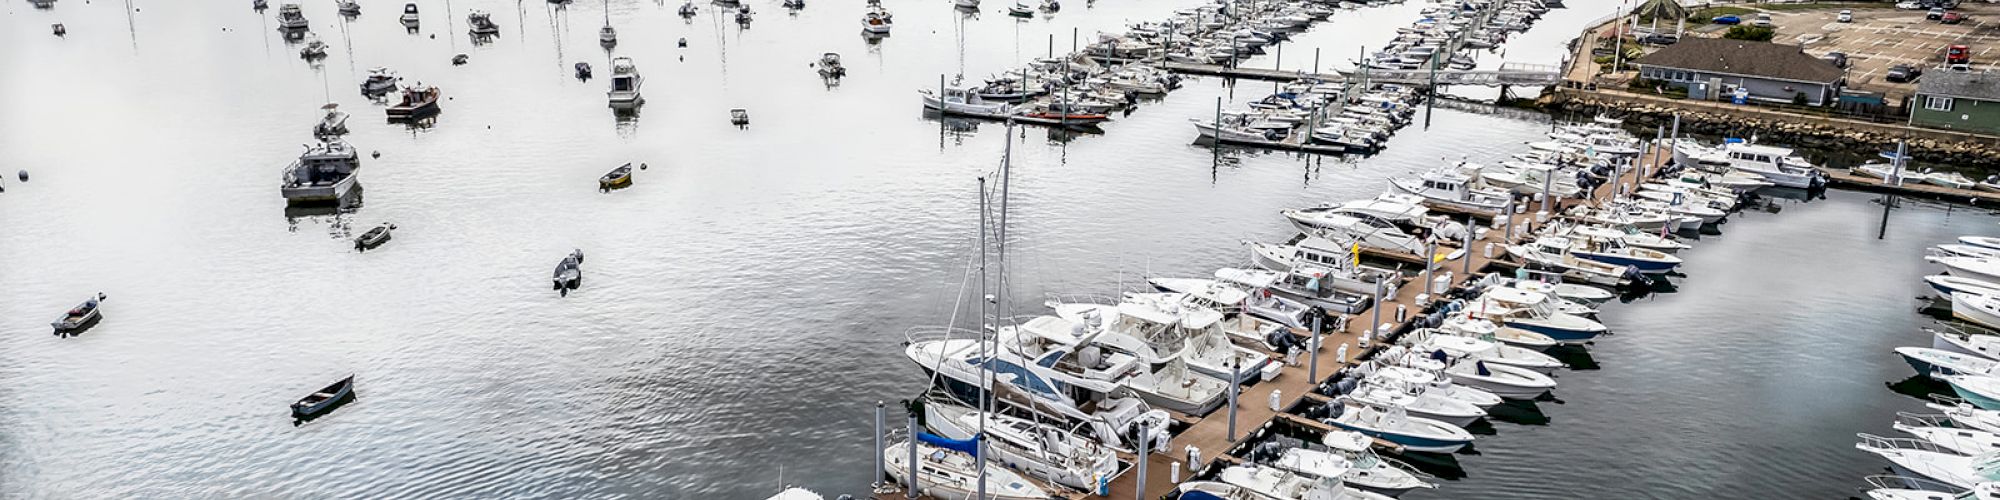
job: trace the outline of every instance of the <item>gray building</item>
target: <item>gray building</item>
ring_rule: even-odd
[[[1836,98],[1845,73],[1831,63],[1803,52],[1799,47],[1765,42],[1704,38],[1684,38],[1677,43],[1637,59],[1640,77],[1659,81],[1673,87],[1686,89],[1690,99],[1730,101],[1741,92],[1747,100],[1791,104],[1802,94],[1807,104],[1817,106],[1826,104]]]

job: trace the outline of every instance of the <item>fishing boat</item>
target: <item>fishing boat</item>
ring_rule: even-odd
[[[2000,238],[1981,236],[1961,236],[1956,240],[1963,244],[1995,250],[2000,250]]]
[[[1347,485],[1391,496],[1397,496],[1420,489],[1434,489],[1438,486],[1427,481],[1428,476],[1401,462],[1380,456],[1373,451],[1373,439],[1359,432],[1330,430],[1321,437],[1320,442],[1327,447],[1329,452],[1347,460],[1350,464],[1348,471],[1339,478]]]
[[[1980,356],[1933,348],[1908,346],[1895,348],[1894,352],[1904,359],[1918,374],[1941,380],[1944,376],[1961,374],[1984,375],[1991,374],[1996,366],[2000,366],[2000,362]]]
[[[340,403],[354,396],[353,388],[354,376],[350,375],[303,398],[289,405],[294,418],[305,419],[317,417],[324,414]]]
[[[566,296],[569,291],[579,288],[581,284],[581,270],[580,265],[583,261],[584,256],[579,249],[564,258],[555,269],[552,280],[554,289],[560,292],[561,296]]]
[[[1900,475],[1944,483],[1961,490],[1970,488],[1977,484],[1992,481],[1994,477],[2000,476],[2000,456],[1992,452],[1975,456],[1966,456],[1955,453],[1924,440],[1905,438],[1886,438],[1863,433],[1856,436],[1863,440],[1855,445],[1857,449],[1878,455],[1889,461],[1893,469]]]
[[[1925,403],[1926,407],[1939,412],[1938,416],[1944,417],[1952,422],[1952,426],[2000,433],[2000,411],[1980,409],[1960,399],[1947,396],[1933,396],[1934,402]]]
[[[893,27],[893,16],[885,9],[875,6],[865,12],[861,22],[862,30],[865,34],[876,35],[885,35],[890,33]]]
[[[1402,446],[1407,451],[1429,453],[1453,453],[1472,443],[1475,437],[1460,427],[1435,420],[1409,416],[1403,409],[1394,407],[1383,408],[1350,403],[1330,407],[1335,412],[1331,417],[1322,419],[1324,423],[1347,430],[1358,432]]]
[[[644,100],[640,90],[643,83],[643,78],[637,70],[634,62],[628,57],[617,57],[612,59],[613,73],[610,84],[611,88],[607,93],[607,99],[612,107],[633,107],[643,104]]]
[[[326,57],[328,46],[324,41],[320,40],[315,36],[312,36],[304,45],[300,50],[300,58],[310,61],[314,61]]]
[[[604,12],[604,24],[599,31],[599,41],[601,46],[608,48],[616,46],[618,41],[616,30],[611,24],[609,17],[610,8],[607,0],[606,0]]]
[[[300,31],[308,29],[309,23],[303,15],[299,4],[293,3],[286,3],[281,5],[279,12],[277,15],[278,27],[279,31]]]
[[[419,83],[413,86],[408,86],[403,89],[400,102],[385,108],[385,112],[390,120],[408,120],[424,118],[438,113],[441,109],[439,103],[441,93],[437,87]]]
[[[420,23],[419,9],[416,3],[406,3],[399,20],[403,24],[413,28]]]
[[[1399,345],[1388,350],[1393,355],[1383,359],[1392,362],[1397,362],[1413,368],[1442,374],[1457,384],[1487,391],[1504,399],[1519,400],[1534,400],[1553,389],[1558,384],[1547,376],[1526,368],[1470,359],[1456,359],[1440,351],[1433,351],[1428,354],[1408,351]]]
[[[341,15],[351,17],[360,15],[361,11],[360,5],[355,0],[336,0],[337,10]]]
[[[1515,279],[1509,286],[1523,290],[1541,293],[1587,306],[1602,304],[1617,297],[1617,294],[1609,290],[1592,286],[1562,283],[1559,276],[1543,273],[1549,280],[1534,277],[1535,272],[1527,270],[1528,277]]]
[[[683,18],[691,18],[697,14],[697,6],[691,1],[684,2],[678,9],[677,14]]]
[[[1488,415],[1485,410],[1471,403],[1424,391],[1421,386],[1412,386],[1395,381],[1367,379],[1359,381],[1350,378],[1342,381],[1335,391],[1338,397],[1364,405],[1401,408],[1413,416],[1432,419],[1465,428]]]
[[[393,71],[385,67],[375,67],[368,70],[368,74],[360,85],[361,92],[364,96],[372,98],[379,98],[395,90],[400,79]]]
[[[101,318],[100,307],[104,296],[100,293],[96,297],[92,297],[67,311],[55,321],[51,323],[55,333],[60,334],[75,332],[89,327]]]
[[[599,178],[599,186],[601,190],[608,190],[617,187],[628,186],[632,181],[632,175],[633,171],[632,164],[628,162],[618,167],[613,169]]]
[[[323,140],[337,138],[350,132],[345,123],[349,115],[339,110],[337,103],[329,103],[321,107],[326,113],[319,122],[314,125],[313,137]]]
[[[322,202],[339,200],[345,197],[358,181],[358,171],[360,164],[358,154],[352,146],[337,139],[323,139],[317,146],[308,146],[298,159],[285,167],[282,172],[281,195],[290,203]]]
[[[838,53],[828,52],[823,54],[821,58],[818,62],[818,67],[817,71],[822,79],[831,80],[837,80],[846,76],[846,71],[841,62],[841,58]]]
[[[377,226],[358,236],[353,239],[356,251],[364,251],[373,249],[385,243],[391,239],[393,229],[395,229],[395,225],[387,223]]]
[[[1545,294],[1509,288],[1490,288],[1475,304],[1466,307],[1466,311],[1472,316],[1502,323],[1507,326],[1543,334],[1566,344],[1580,344],[1591,340],[1607,331],[1605,326],[1595,321],[1554,310]]]
[[[1936,377],[1946,382],[1957,395],[1965,401],[1979,408],[1989,410],[2000,410],[2000,377],[1983,374],[1957,374]]]
[[[500,30],[499,26],[490,19],[490,14],[482,10],[472,10],[468,15],[467,21],[469,26],[469,33],[475,36],[488,36],[497,35]]]
[[[1976,295],[1969,293],[1960,292],[1951,294],[1951,308],[1953,317],[1993,330],[2000,330],[2000,296]]]
[[[1941,299],[1950,300],[1953,293],[1966,293],[1974,295],[2000,296],[2000,284],[1980,279],[1963,277],[1946,274],[1925,276],[1924,281],[1932,288],[1935,295]]]

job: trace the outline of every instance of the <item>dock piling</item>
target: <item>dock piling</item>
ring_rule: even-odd
[[[886,411],[884,403],[878,400],[875,410],[874,451],[874,474],[871,481],[871,486],[875,492],[881,493],[884,483],[884,455],[879,451],[884,450],[884,431],[886,416]]]
[[[1227,441],[1232,442],[1237,442],[1237,431],[1238,395],[1241,386],[1240,379],[1240,362],[1232,361],[1231,370],[1231,379],[1228,385],[1228,401],[1229,409],[1228,414]]]
[[[1320,380],[1317,374],[1318,359],[1321,343],[1322,320],[1324,316],[1324,312],[1317,312],[1313,315],[1312,330],[1312,339],[1310,344],[1309,369],[1308,377],[1312,382],[1316,383]]]
[[[1147,472],[1151,442],[1149,431],[1146,423],[1142,421],[1139,425],[1139,445],[1137,449],[1136,464],[1137,483],[1140,487],[1134,488],[1135,500],[1144,500]]]
[[[916,500],[918,496],[920,477],[919,473],[920,469],[918,458],[917,433],[919,432],[917,415],[913,408],[908,413],[908,454],[906,488],[905,495],[907,500]]]
[[[1465,241],[1463,247],[1465,253],[1462,257],[1463,265],[1463,274],[1470,277],[1472,273],[1471,265],[1472,257],[1471,251],[1474,243],[1474,220],[1471,215],[1468,215],[1466,221]]]

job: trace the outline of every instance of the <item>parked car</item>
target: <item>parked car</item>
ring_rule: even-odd
[[[1836,22],[1843,23],[1851,23],[1853,20],[1853,15],[1852,10],[1841,10],[1836,17]]]
[[[1953,72],[1960,73],[1969,73],[1971,69],[1970,65],[1966,63],[1955,63],[1947,66],[1947,69]]]
[[[1969,64],[1971,55],[1968,45],[1949,45],[1946,49],[1946,64]]]
[[[1755,16],[1752,26],[1770,28],[1773,24],[1770,14],[1766,13],[1760,13]]]
[[[1896,4],[1896,8],[1904,10],[1920,10],[1926,8],[1925,4],[1915,1],[1904,1]]]
[[[1639,43],[1658,45],[1671,45],[1678,42],[1678,36],[1672,33],[1649,33],[1639,39]]]
[[[1944,24],[1958,24],[1962,22],[1964,18],[1959,12],[1947,12],[1940,18],[1940,22]]]
[[[1922,75],[1922,69],[1909,65],[1897,65],[1890,68],[1885,75],[1885,79],[1890,82],[1902,83],[1915,81]]]
[[[1722,16],[1719,16],[1712,18],[1711,22],[1715,24],[1728,25],[1736,25],[1742,22],[1738,16],[1732,15],[1726,15]]]
[[[1838,68],[1846,68],[1849,64],[1848,56],[1843,52],[1830,52],[1822,56],[1822,59],[1829,62]]]
[[[1926,16],[1926,19],[1931,20],[1941,20],[1946,13],[1946,10],[1942,8],[1931,8]]]

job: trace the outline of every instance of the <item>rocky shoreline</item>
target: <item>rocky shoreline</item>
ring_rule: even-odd
[[[1628,125],[1671,126],[1676,113],[1681,117],[1680,130],[1685,133],[1745,137],[1755,134],[1760,140],[1808,148],[1865,152],[1881,151],[1905,136],[1887,131],[1851,128],[1817,120],[1779,121],[1759,113],[1729,113],[1687,109],[1609,99],[1596,99],[1586,96],[1562,96],[1544,101],[1546,110],[1587,115],[1605,114],[1623,117]],[[2000,168],[2000,139],[1990,138],[1983,141],[1945,139],[1936,137],[1911,137],[1908,142],[1909,153],[1916,161],[1978,167],[1987,170]]]

